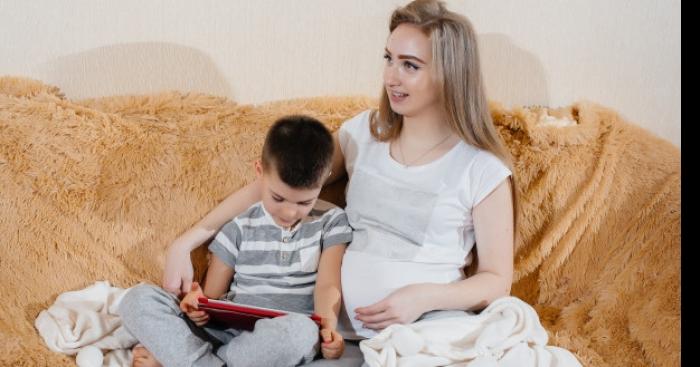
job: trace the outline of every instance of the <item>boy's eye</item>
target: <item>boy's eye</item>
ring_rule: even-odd
[[[276,202],[281,202],[285,200],[283,199],[278,197],[274,197],[273,195],[273,200]]]

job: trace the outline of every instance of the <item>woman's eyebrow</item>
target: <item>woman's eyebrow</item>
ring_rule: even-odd
[[[425,64],[425,62],[419,58],[415,56],[411,55],[406,55],[402,54],[397,56],[398,59],[410,59],[418,61],[424,64]],[[389,50],[385,48],[386,53],[390,55],[390,56],[392,55],[390,51]]]

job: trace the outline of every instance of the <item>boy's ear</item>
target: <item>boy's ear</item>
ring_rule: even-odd
[[[261,178],[263,173],[263,170],[262,163],[260,160],[256,160],[255,163],[255,170],[257,178]]]

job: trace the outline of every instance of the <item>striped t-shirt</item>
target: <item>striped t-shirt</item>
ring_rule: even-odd
[[[272,308],[296,312],[311,313],[313,309],[313,294],[321,252],[331,246],[349,243],[352,239],[352,231],[344,210],[319,199],[308,216],[290,230],[278,226],[264,208],[260,201],[223,226],[209,246],[211,252],[235,271],[234,279],[225,298],[238,303],[261,307]]]

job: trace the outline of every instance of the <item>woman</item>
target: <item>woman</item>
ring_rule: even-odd
[[[483,86],[475,33],[465,17],[447,10],[443,4],[434,0],[417,0],[393,12],[390,23],[390,34],[386,43],[383,87],[379,109],[362,113],[345,122],[334,135],[335,149],[332,174],[327,184],[348,174],[347,213],[355,236],[343,259],[342,274],[344,305],[352,325],[345,337],[369,337],[392,323],[411,323],[422,317],[437,317],[446,310],[470,311],[482,309],[495,299],[509,294],[512,281],[513,265],[515,195],[513,190],[509,156],[495,130],[489,112]],[[232,194],[191,229],[174,241],[168,250],[163,287],[172,292],[188,291],[193,273],[189,253],[211,237],[224,223],[261,198],[259,183],[254,182]],[[476,265],[472,275],[467,276],[463,270],[470,265]]]

